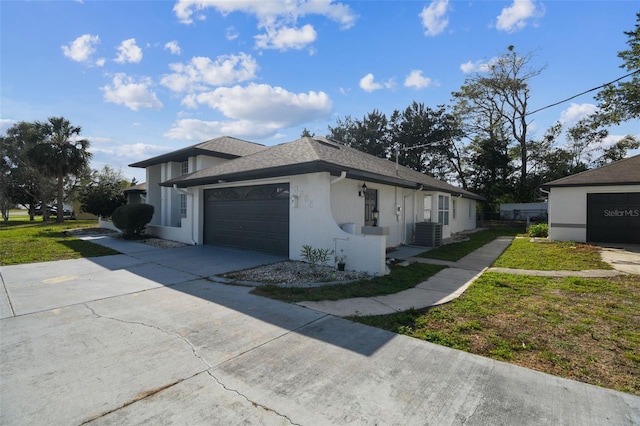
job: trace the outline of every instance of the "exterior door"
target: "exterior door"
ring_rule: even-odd
[[[365,193],[365,209],[364,213],[365,221],[365,226],[374,226],[375,222],[374,216],[372,211],[377,208],[378,195],[378,191],[374,189],[368,189]]]
[[[255,186],[213,189],[204,191],[205,204],[204,209],[204,243],[228,246],[280,254],[289,255],[289,184],[272,184]]]

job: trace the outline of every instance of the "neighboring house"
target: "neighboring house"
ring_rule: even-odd
[[[567,241],[609,243],[640,243],[640,154],[608,165],[553,181],[543,185],[543,189],[549,192],[548,204],[549,210],[549,239]]]
[[[146,183],[144,182],[139,184],[130,186],[123,191],[127,198],[127,204],[138,204],[145,203],[146,199]]]
[[[482,197],[384,159],[367,154],[325,138],[308,136],[292,142],[269,147],[228,137],[222,137],[131,165],[147,168],[147,202],[157,208],[148,230],[161,237],[194,244],[218,244],[282,254],[292,259],[301,259],[300,252],[303,245],[333,249],[346,256],[347,269],[363,271],[379,275],[386,273],[385,249],[414,242],[415,223],[433,220],[441,223],[444,239],[454,233],[475,228],[476,204]]]

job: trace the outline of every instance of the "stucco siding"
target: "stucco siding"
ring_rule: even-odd
[[[587,194],[592,193],[617,193],[640,192],[640,185],[620,185],[616,186],[596,186],[574,187],[553,187],[550,189],[548,206],[549,212],[549,238],[553,240],[564,241],[568,241],[585,242],[587,234]]]

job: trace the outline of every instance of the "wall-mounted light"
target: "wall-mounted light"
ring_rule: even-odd
[[[373,226],[378,226],[379,211],[376,206],[372,211],[373,219]]]
[[[365,183],[364,182],[360,188],[358,193],[359,197],[364,197],[366,193],[367,189],[367,187]]]

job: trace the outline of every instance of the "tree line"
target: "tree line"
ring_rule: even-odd
[[[35,219],[36,212],[39,208],[45,221],[49,220],[50,210],[47,206],[56,202],[56,222],[64,222],[64,202],[80,201],[83,211],[101,216],[109,216],[117,207],[126,203],[126,199],[123,190],[131,184],[123,178],[122,172],[116,171],[107,166],[100,171],[89,169],[89,163],[92,156],[89,150],[90,142],[80,137],[81,127],[72,125],[65,117],[51,117],[47,121],[19,122],[11,126],[0,139],[0,209],[5,222],[9,219],[9,209],[17,205],[27,208],[31,220]]]
[[[389,116],[376,109],[359,118],[348,116],[337,119],[335,125],[329,127],[328,137],[373,155],[395,161],[407,167],[459,185],[487,198],[486,208],[493,212],[501,202],[532,202],[541,199],[540,186],[550,181],[624,158],[629,150],[640,148],[640,141],[628,134],[610,147],[603,144],[609,133],[606,127],[640,117],[640,12],[635,30],[627,32],[629,49],[617,53],[630,80],[605,85],[595,96],[598,104],[595,112],[568,128],[559,121],[538,138],[532,137],[530,128],[533,111],[530,104],[532,80],[543,73],[545,67],[532,67],[533,53],[519,55],[513,46],[509,46],[504,54],[493,60],[482,70],[468,77],[458,91],[452,93],[452,103],[432,108],[415,101],[403,110],[394,110]],[[310,136],[309,130],[305,129],[302,136]],[[559,144],[563,135],[565,143]]]

